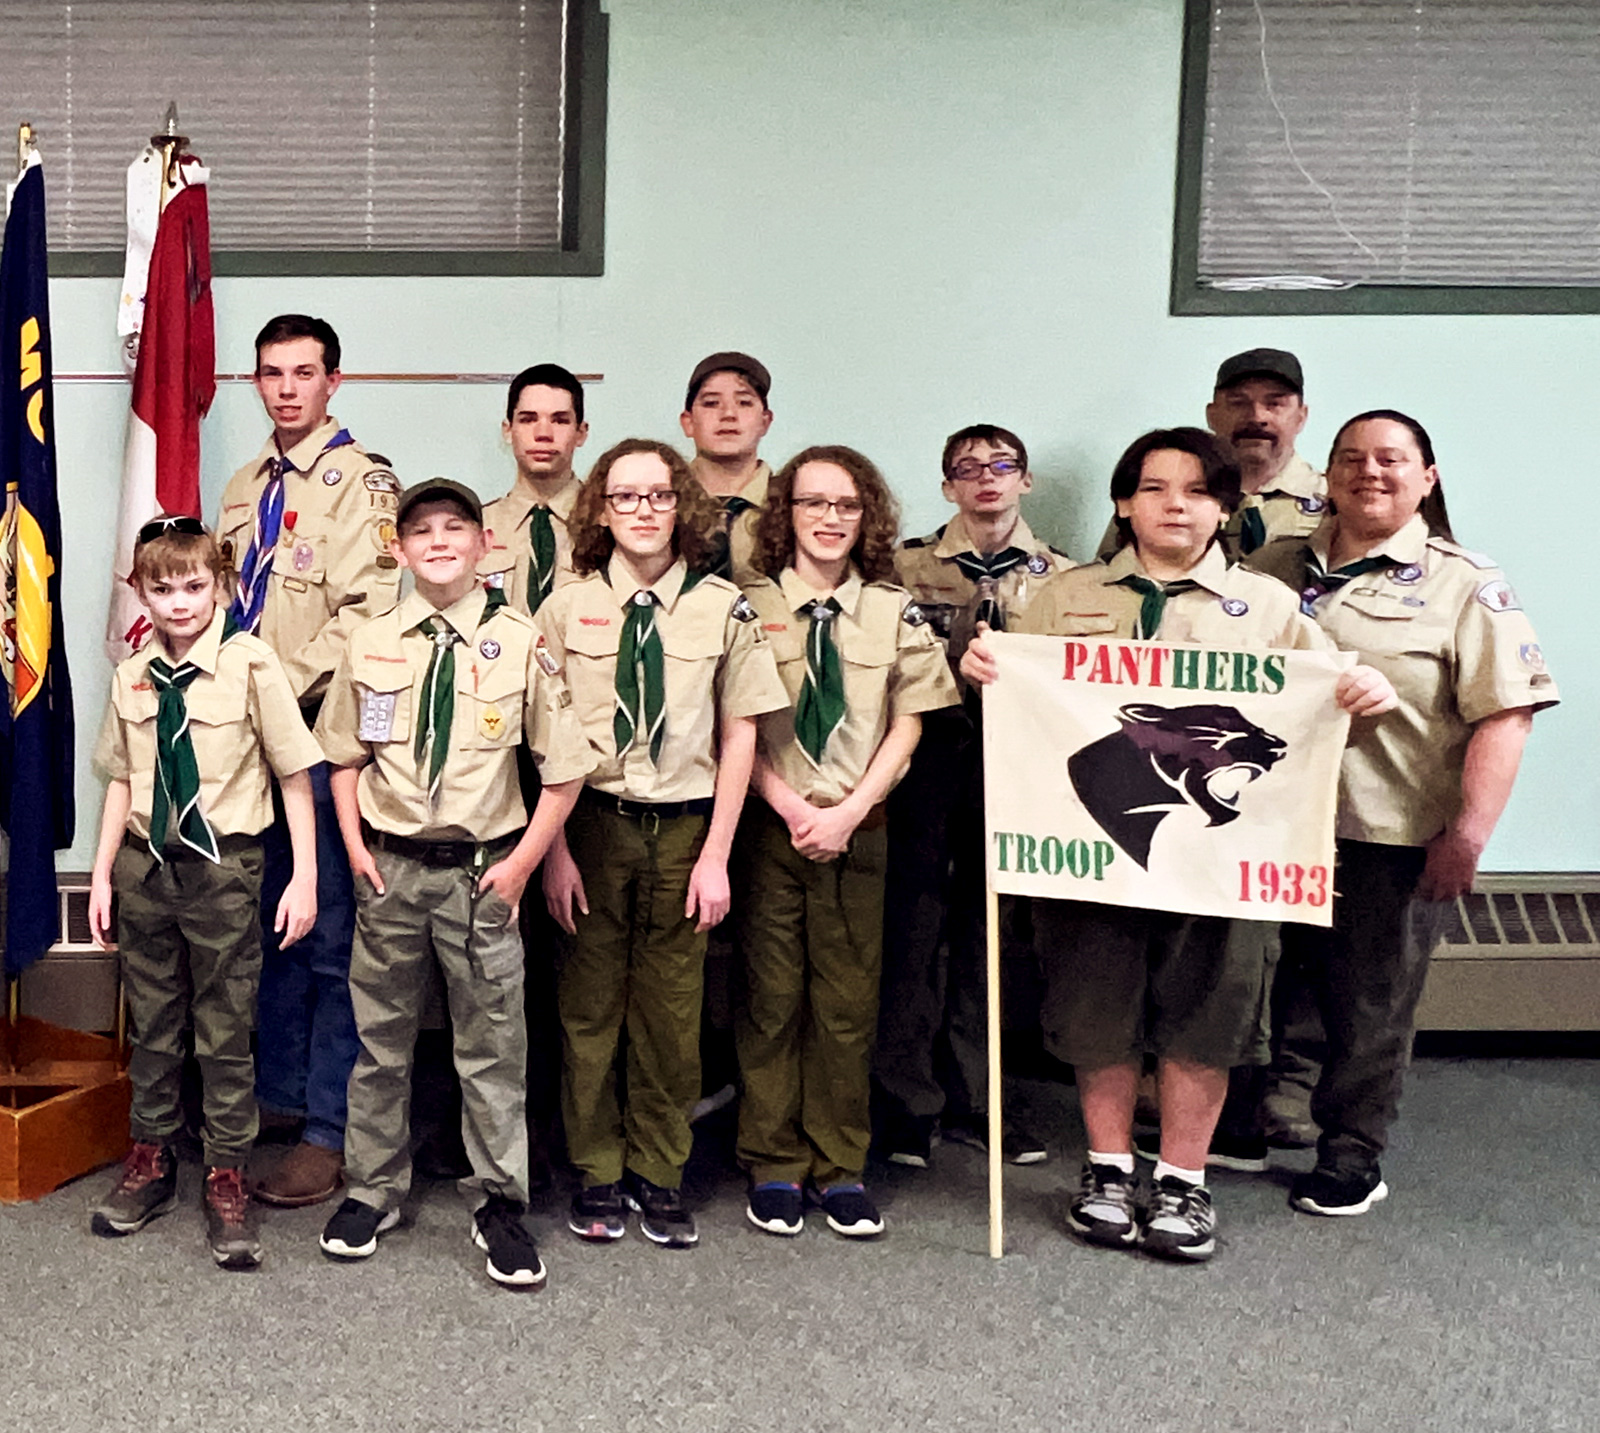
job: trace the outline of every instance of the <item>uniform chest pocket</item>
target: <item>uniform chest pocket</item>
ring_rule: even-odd
[[[1451,646],[1454,624],[1450,614],[1425,606],[1409,607],[1400,599],[1369,591],[1358,591],[1350,594],[1336,610],[1336,619],[1329,623],[1330,634],[1344,647],[1377,654],[1421,656],[1443,658]]]
[[[159,697],[150,681],[146,679],[130,687],[114,684],[113,691],[113,704],[119,717],[125,722],[136,725],[146,722],[154,722],[158,713]]]
[[[407,741],[411,737],[413,694],[409,668],[398,664],[391,667],[369,662],[360,665],[355,674],[355,687],[357,698],[357,740],[370,744]]]
[[[326,534],[300,533],[285,528],[281,534],[273,564],[273,578],[284,581],[298,581],[304,583],[322,583],[325,578]]]
[[[526,670],[502,656],[486,665],[478,661],[475,682],[471,671],[462,672],[459,666],[454,744],[464,749],[491,749],[516,746],[521,739]]]
[[[685,627],[661,628],[663,652],[669,662],[713,665],[723,657],[724,623],[720,620],[714,622],[697,622]]]
[[[217,727],[245,721],[247,717],[247,687],[243,681],[223,683],[201,679],[193,683],[185,692],[187,713],[192,724]]]
[[[1098,613],[1067,613],[1059,615],[1052,623],[1050,635],[1065,636],[1085,636],[1106,637],[1118,635],[1118,624],[1110,614]]]

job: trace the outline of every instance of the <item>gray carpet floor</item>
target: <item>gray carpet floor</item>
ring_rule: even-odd
[[[875,1244],[848,1244],[815,1220],[792,1242],[760,1234],[744,1221],[742,1183],[704,1150],[693,1169],[702,1247],[681,1254],[649,1246],[635,1233],[611,1248],[584,1247],[564,1231],[565,1188],[532,1216],[551,1274],[544,1292],[518,1295],[489,1283],[452,1186],[419,1186],[410,1218],[365,1265],[332,1266],[315,1247],[328,1207],[266,1215],[267,1264],[244,1276],[214,1270],[204,1247],[197,1166],[183,1168],[180,1209],[132,1238],[104,1242],[87,1233],[87,1215],[108,1181],[98,1172],[33,1205],[0,1208],[0,1379],[8,1428],[43,1433],[109,1429],[602,1430],[886,1429],[1139,1430],[1534,1430],[1600,1430],[1600,1196],[1600,1063],[1583,1060],[1431,1060],[1415,1065],[1386,1171],[1392,1198],[1363,1219],[1312,1219],[1287,1210],[1285,1183],[1310,1157],[1283,1154],[1265,1176],[1215,1175],[1221,1244],[1213,1263],[1183,1268],[1077,1245],[1062,1231],[1063,1187],[1074,1179],[1082,1143],[1069,1089],[1023,1081],[1017,1097],[1055,1138],[1048,1165],[1008,1171],[1008,1254],[998,1263],[986,1257],[985,1161],[974,1150],[944,1145],[929,1171],[874,1170],[889,1229]]]

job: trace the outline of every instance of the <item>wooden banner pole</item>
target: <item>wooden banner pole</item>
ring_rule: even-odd
[[[1000,953],[1000,934],[997,893],[986,881],[986,938],[988,1097],[988,1148],[990,1223],[989,1254],[994,1259],[1002,1258],[1004,1242],[1003,1213],[1003,1173],[1004,1167],[1002,1101]]]

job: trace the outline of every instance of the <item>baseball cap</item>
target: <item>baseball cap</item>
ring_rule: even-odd
[[[410,511],[425,501],[448,500],[458,502],[474,522],[482,527],[483,517],[481,501],[471,489],[456,481],[442,477],[433,477],[412,485],[400,495],[395,521],[397,527],[403,525]]]
[[[1304,384],[1301,366],[1295,355],[1286,351],[1268,348],[1256,348],[1233,356],[1223,361],[1217,372],[1214,388],[1219,391],[1251,377],[1265,377],[1276,378],[1303,396]]]
[[[725,351],[712,354],[696,365],[688,384],[685,402],[685,410],[691,406],[700,387],[708,377],[717,372],[726,371],[735,372],[746,378],[765,404],[771,387],[771,376],[766,367],[753,357],[738,351]]]

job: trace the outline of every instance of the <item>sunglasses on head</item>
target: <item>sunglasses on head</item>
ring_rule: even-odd
[[[148,522],[140,528],[137,534],[137,543],[142,545],[171,532],[194,536],[203,536],[206,532],[205,525],[197,518],[186,516],[163,516]]]

